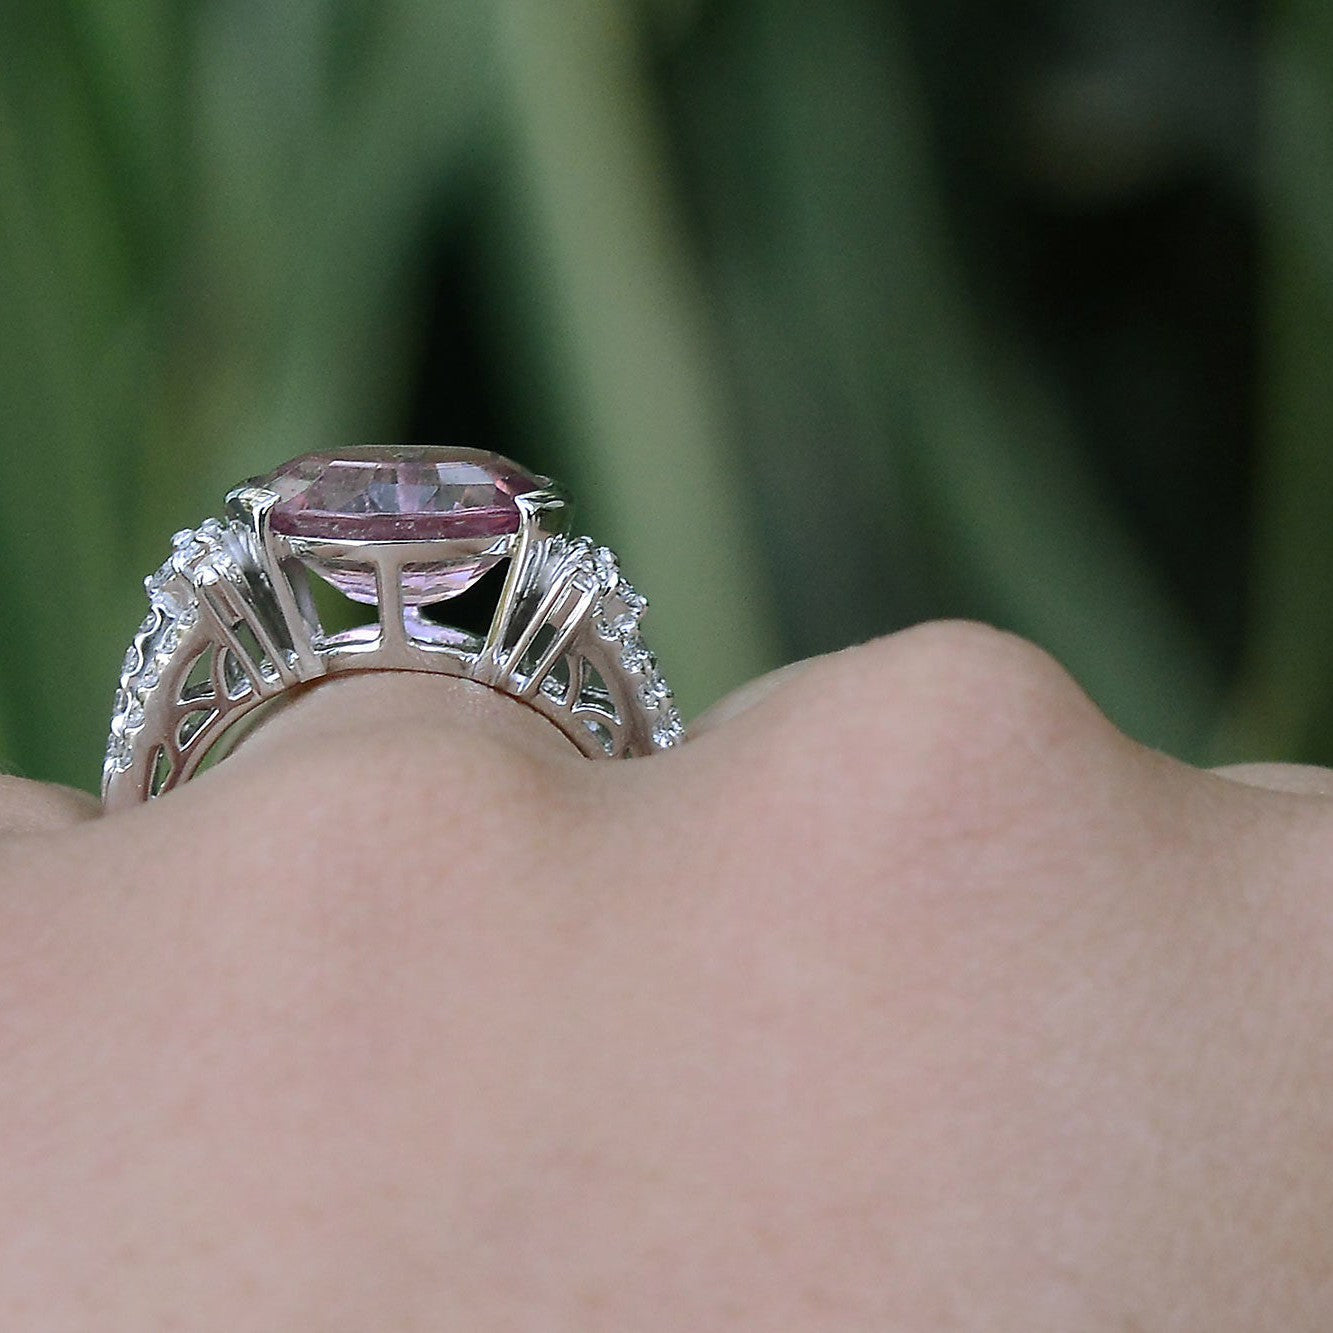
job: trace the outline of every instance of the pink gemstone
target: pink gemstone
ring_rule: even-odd
[[[514,497],[539,489],[540,481],[494,453],[462,448],[411,446],[350,450],[345,453],[311,453],[286,463],[262,482],[281,497],[269,515],[273,531],[287,535],[354,541],[400,541],[493,537],[518,532],[521,517]]]
[[[518,532],[522,521],[515,497],[540,489],[546,483],[492,452],[432,446],[354,448],[340,453],[310,453],[285,464],[259,483],[280,497],[269,513],[271,530],[284,536],[346,542],[396,542],[427,541],[440,543],[438,560],[408,566],[403,577],[404,598],[408,606],[446,599],[468,589],[506,554],[496,542]],[[372,604],[377,598],[373,572],[350,556],[328,556],[315,549],[306,561],[318,574],[354,600]]]

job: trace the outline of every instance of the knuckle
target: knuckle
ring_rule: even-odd
[[[1055,739],[1065,728],[1101,723],[1101,715],[1065,669],[1043,649],[1016,635],[972,622],[942,622],[906,632],[894,647],[905,680],[904,703],[925,710],[930,721],[956,746],[1007,749],[1015,739],[1035,735],[1045,740]]]
[[[1105,785],[1105,761],[1117,734],[1064,669],[1042,650],[1016,636],[969,622],[940,622],[881,639],[827,658],[786,685],[769,716],[763,761],[772,786],[799,795],[805,816],[836,832],[854,823],[859,836],[873,838],[900,854],[909,844],[1008,835],[1039,811],[1047,824],[1078,794]]]
[[[855,745],[858,737],[878,749],[891,740],[896,750],[945,754],[966,762],[1004,762],[1012,755],[1032,752],[1033,746],[1057,746],[1073,733],[1110,726],[1067,672],[1046,651],[1015,635],[969,621],[929,623],[854,649],[830,661],[830,689],[850,722],[846,739]]]
[[[905,919],[916,923],[919,937],[963,944],[985,931],[1022,949],[1024,939],[1055,938],[1097,919],[1118,883],[1102,871],[1141,816],[1114,731],[1063,669],[1043,651],[1012,635],[968,623],[942,623],[888,637],[810,664],[767,697],[730,747],[700,748],[698,770],[708,776],[691,837],[729,886],[739,912],[770,911],[776,928],[810,932],[811,946],[879,952],[899,936]]]

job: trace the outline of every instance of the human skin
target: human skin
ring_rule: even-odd
[[[1056,664],[1023,642],[972,625],[933,625],[815,662],[778,680],[674,753],[640,762],[589,764],[535,713],[477,686],[436,677],[368,676],[320,686],[265,724],[223,764],[154,805],[106,819],[75,795],[11,780],[0,791],[0,926],[0,1327],[25,1330],[539,1331],[543,1333],[886,1330],[1326,1330],[1333,1325],[1333,812],[1322,771],[1263,767],[1218,777],[1147,751],[1112,729]]]

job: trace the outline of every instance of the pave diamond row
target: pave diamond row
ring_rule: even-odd
[[[150,608],[135,634],[124,660],[114,705],[104,765],[104,776],[128,770],[133,762],[132,742],[145,725],[148,704],[161,682],[167,666],[191,630],[199,623],[200,613],[194,587],[195,581],[240,576],[238,533],[212,517],[198,528],[181,531],[172,538],[172,553],[160,568],[143,580]]]
[[[601,594],[592,619],[596,632],[602,639],[619,644],[619,662],[623,669],[635,677],[639,700],[651,716],[653,744],[660,749],[669,749],[682,743],[685,737],[683,718],[675,703],[673,692],[660,671],[655,658],[640,636],[639,623],[648,609],[648,600],[623,577],[616,555],[606,546],[595,546],[589,538],[555,539],[554,556],[576,561],[583,572],[596,579]]]

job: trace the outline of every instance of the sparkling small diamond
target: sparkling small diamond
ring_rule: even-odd
[[[179,611],[181,604],[181,598],[172,585],[176,574],[169,564],[165,564],[145,580],[145,587],[152,605],[157,609],[173,615]]]
[[[138,648],[132,645],[127,651],[123,660],[122,669],[122,676],[126,678],[132,677],[140,668],[142,661]]]
[[[180,640],[179,632],[173,623],[166,628],[157,645],[158,654],[168,656],[176,651],[179,646]]]
[[[139,685],[142,690],[150,690],[154,688],[159,684],[160,678],[160,674],[154,665],[149,664],[139,678]]]
[[[149,634],[155,630],[159,623],[159,617],[155,609],[142,621],[137,632],[141,635]]]
[[[654,665],[654,657],[641,640],[635,639],[626,644],[621,653],[621,663],[629,671],[643,673],[650,671]]]
[[[191,541],[177,549],[173,555],[171,562],[173,568],[182,575],[188,577],[197,567],[207,554],[206,547],[197,541]]]
[[[603,589],[608,592],[615,587],[619,577],[618,562],[613,552],[608,547],[599,547],[594,553],[594,570]]]
[[[636,636],[638,624],[648,608],[647,600],[628,583],[622,581],[604,598],[594,623],[597,633],[604,639],[621,639],[627,642]]]
[[[685,734],[683,720],[679,710],[674,707],[668,710],[653,732],[654,743],[660,748],[669,748],[682,742]]]
[[[543,680],[540,687],[542,693],[553,699],[558,700],[563,697],[565,690],[564,684],[553,675],[547,675]]]
[[[662,676],[654,671],[646,683],[640,687],[640,699],[648,706],[652,707],[673,697],[671,689]]]
[[[211,570],[216,570],[222,577],[235,580],[242,576],[241,565],[232,551],[225,547],[218,547],[213,550],[210,556],[202,566],[200,572]]]
[[[636,634],[638,625],[642,612],[636,603],[627,603],[624,610],[616,612],[613,600],[610,605],[605,605],[596,622],[596,628],[601,637],[609,639],[619,638],[627,640]],[[618,590],[616,596],[622,596]]]
[[[192,604],[185,607],[181,612],[177,620],[178,625],[182,628],[187,629],[191,628],[198,623],[199,613],[196,605]]]
[[[211,543],[221,540],[226,530],[224,524],[216,518],[208,518],[200,527],[198,531],[199,536]]]
[[[140,729],[145,725],[145,711],[143,705],[136,701],[131,703],[125,713],[124,727],[128,732]]]
[[[171,541],[171,545],[174,550],[178,550],[188,545],[196,540],[196,535],[193,529],[184,529],[173,534]]]
[[[648,600],[630,584],[622,582],[618,588],[616,594],[624,605],[628,614],[640,620],[648,609]]]

